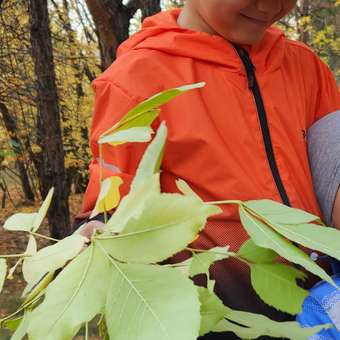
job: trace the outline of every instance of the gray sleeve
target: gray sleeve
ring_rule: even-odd
[[[332,218],[332,212],[335,199],[340,183],[340,110],[324,117],[315,123],[308,131],[308,147],[309,157],[315,190],[326,224],[331,226]]]

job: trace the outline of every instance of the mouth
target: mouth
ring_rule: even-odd
[[[258,26],[264,27],[268,25],[268,20],[266,20],[249,16],[244,14],[240,13],[241,17],[245,19],[249,22],[254,24]]]

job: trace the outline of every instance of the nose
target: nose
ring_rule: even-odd
[[[259,12],[262,12],[268,14],[274,15],[280,12],[281,8],[281,0],[257,0],[256,3],[256,7]],[[282,0],[284,1],[286,0]]]

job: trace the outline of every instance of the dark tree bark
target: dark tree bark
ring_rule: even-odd
[[[51,187],[55,188],[54,198],[48,213],[48,217],[50,232],[53,237],[61,239],[70,233],[70,220],[68,200],[70,190],[64,165],[64,154],[62,137],[61,133],[59,101],[57,92],[50,30],[49,25],[48,9],[47,0],[29,0],[31,52],[36,76],[37,94],[38,121],[37,126],[38,134],[42,151],[42,157],[40,171],[40,191],[44,198]]]
[[[86,3],[94,21],[98,36],[101,55],[101,59],[102,71],[109,67],[116,57],[116,51],[118,46],[129,37],[129,29],[130,21],[137,9],[141,8],[144,17],[154,14],[160,10],[160,0],[130,0],[127,5],[123,5],[122,0],[86,0]]]
[[[142,20],[149,16],[151,16],[161,11],[160,2],[159,0],[140,0],[140,8],[142,12]]]
[[[16,162],[19,173],[21,184],[25,197],[26,201],[34,201],[34,194],[30,184],[29,179],[23,158],[23,155],[21,142],[17,134],[18,128],[15,120],[4,103],[0,102],[0,111],[2,114],[2,118],[6,129],[9,135],[12,142],[12,149],[16,157]]]

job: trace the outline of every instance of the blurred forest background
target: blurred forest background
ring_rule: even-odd
[[[182,5],[184,0],[0,0],[0,212],[0,226],[6,217],[15,211],[35,209],[40,199],[46,195],[49,188],[54,186],[56,190],[52,206],[49,212],[49,234],[55,238],[62,238],[70,232],[71,214],[80,209],[81,195],[85,190],[88,178],[88,165],[90,158],[88,135],[93,103],[91,81],[114,61],[118,45],[139,29],[143,19],[161,10]],[[279,24],[290,38],[305,42],[321,56],[340,80],[339,62],[340,42],[340,0],[300,0],[295,10]]]

